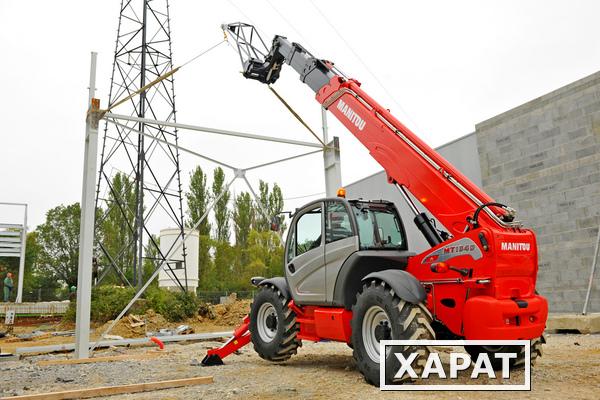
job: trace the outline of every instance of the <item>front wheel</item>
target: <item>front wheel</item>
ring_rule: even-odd
[[[251,307],[250,316],[250,325],[249,327],[254,348],[261,358],[271,361],[279,362],[289,359],[292,355],[296,354],[297,350],[301,343],[297,338],[298,326],[295,313],[287,307],[287,301],[281,293],[276,287],[264,286],[256,296]]]
[[[391,289],[382,282],[374,280],[364,285],[353,308],[352,327],[352,340],[353,354],[359,370],[368,382],[378,386],[380,378],[380,340],[413,340],[420,339],[429,340],[434,339],[435,335],[431,325],[431,316],[424,304],[411,304],[397,297]],[[399,360],[391,353],[403,353],[406,358],[413,352],[420,353],[413,366],[414,371],[420,375],[430,351],[424,346],[404,346],[388,349],[385,357],[386,367],[386,383],[400,383],[409,379],[406,375],[398,379],[393,378],[400,366]]]

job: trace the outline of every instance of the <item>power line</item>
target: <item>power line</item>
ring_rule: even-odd
[[[369,74],[373,77],[376,82],[380,87],[399,108],[402,113],[408,118],[417,129],[421,130],[414,120],[406,111],[387,88],[383,84],[371,70],[356,51],[352,47],[348,42],[333,24],[321,10],[314,2],[313,0],[309,0],[311,4],[314,8],[342,41],[346,46],[363,66]]]
[[[299,38],[304,42],[312,49],[313,47],[309,41],[306,38],[287,18],[283,13],[279,11],[279,9],[274,6],[270,0],[265,0],[269,5],[280,17],[283,21],[289,25],[296,34],[298,34]]]
[[[311,197],[313,197],[326,194],[324,193],[326,192],[317,192],[319,193],[315,193],[301,196],[290,197],[282,199],[285,200],[283,201],[292,200],[301,199]]]

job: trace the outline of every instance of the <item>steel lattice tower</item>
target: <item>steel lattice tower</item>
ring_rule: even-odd
[[[102,215],[97,218],[96,227],[116,216],[123,223],[111,239],[113,243],[97,235],[100,257],[98,262],[98,283],[111,271],[115,271],[122,282],[140,288],[143,284],[144,239],[148,240],[146,255],[151,254],[156,266],[163,263],[167,254],[162,254],[148,227],[152,225],[156,229],[158,220],[162,224],[174,224],[180,231],[180,239],[184,232],[180,173],[177,129],[135,122],[124,122],[120,125],[105,124],[96,197],[97,208],[101,207]],[[108,104],[113,104],[169,71],[173,68],[169,11],[169,0],[122,0],[121,4]],[[175,96],[173,75],[116,108],[115,113],[172,122],[176,121]],[[125,174],[128,178],[123,185],[134,185],[135,198],[123,198],[124,188],[114,186],[112,180],[116,173]],[[171,275],[183,290],[187,287],[187,272],[183,283],[172,273]],[[184,245],[182,265],[186,269],[186,251]],[[145,137],[131,129],[153,136]]]

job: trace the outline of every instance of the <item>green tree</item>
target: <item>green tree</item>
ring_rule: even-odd
[[[69,286],[75,286],[77,282],[77,274],[79,249],[80,207],[79,202],[67,206],[61,205],[48,211],[46,215],[46,221],[36,229],[36,233],[38,249],[36,270],[46,277]],[[103,236],[101,231],[96,231],[96,238],[102,240]]]
[[[213,172],[212,195],[215,200],[222,194],[221,198],[216,203],[214,207],[214,213],[216,225],[215,232],[216,233],[215,238],[217,242],[228,242],[230,235],[230,227],[229,223],[230,217],[230,212],[228,206],[230,198],[230,194],[229,190],[225,190],[225,175],[223,170],[221,167],[217,167]]]
[[[269,213],[269,184],[261,180],[259,182],[259,195],[258,195],[260,203],[255,205],[255,220],[252,227],[258,231],[264,231],[269,230],[270,224],[271,215],[267,216],[264,215],[264,211],[265,212]]]
[[[105,235],[102,245],[119,269],[123,271],[128,280],[132,283],[133,275],[133,261],[135,257],[135,250],[132,244],[134,236],[134,231],[136,211],[136,204],[135,183],[124,173],[118,172],[111,180],[110,189],[107,202],[107,209],[103,220],[96,225],[100,225]],[[105,278],[107,282],[121,282],[113,269],[110,274]],[[105,268],[110,268],[111,263],[107,256],[102,256],[100,263]]]
[[[254,210],[250,194],[246,192],[241,192],[234,200],[233,217],[236,246],[245,249],[247,248],[248,238],[252,225]]]
[[[60,285],[50,276],[46,276],[37,270],[37,258],[38,254],[37,235],[37,231],[27,232],[24,268],[23,289],[23,301],[33,301],[38,300],[40,296],[45,300],[56,300],[56,295],[55,291]],[[7,271],[13,274],[15,285],[14,295],[16,295],[17,285],[19,274],[19,267],[20,259],[16,257],[0,257],[0,280],[5,278]],[[43,289],[40,294],[39,289]]]
[[[213,172],[212,195],[214,199],[219,198],[214,207],[215,226],[214,255],[213,266],[212,270],[208,271],[206,281],[208,290],[222,290],[227,289],[227,284],[231,281],[232,266],[235,262],[235,249],[229,244],[230,232],[230,225],[231,211],[229,210],[230,192],[225,186],[225,175],[222,167],[217,167]]]
[[[259,199],[261,207],[256,203],[254,215],[256,216],[252,228],[260,232],[269,231],[271,228],[271,222],[273,218],[281,213],[283,209],[283,196],[280,187],[275,183],[273,186],[272,190],[269,190],[269,184],[261,180],[259,182]],[[267,216],[263,215],[265,211],[268,215]]]
[[[203,171],[201,167],[197,166],[190,175],[190,183],[188,192],[186,194],[188,219],[186,225],[190,228],[194,226],[207,211],[210,200],[210,195],[207,180],[207,176]],[[200,281],[208,279],[209,273],[212,268],[210,254],[211,242],[210,235],[211,227],[208,218],[205,218],[198,227],[199,235],[199,250],[198,259],[199,277]]]
[[[206,212],[210,201],[210,194],[208,189],[207,176],[203,171],[201,167],[198,165],[190,175],[190,181],[189,190],[186,194],[186,197],[188,209],[188,220],[186,224],[190,228],[194,226]],[[199,233],[201,235],[209,236],[211,227],[208,218],[205,218],[198,227]]]
[[[268,209],[271,217],[277,216],[279,217],[283,210],[284,204],[283,195],[281,189],[277,183],[273,183],[273,188],[269,196],[269,204]],[[285,231],[285,223],[281,222],[279,229],[279,232],[282,233]],[[283,217],[279,220],[283,221]]]

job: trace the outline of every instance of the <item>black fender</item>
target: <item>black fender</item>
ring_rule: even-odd
[[[251,277],[251,283],[255,286],[260,288],[265,286],[272,285],[276,287],[281,293],[285,298],[286,300],[290,300],[291,296],[288,284],[284,277],[275,277],[266,279],[262,277]]]
[[[399,298],[413,304],[418,304],[425,301],[426,297],[426,291],[420,283],[418,279],[411,274],[405,271],[396,269],[387,269],[369,274],[362,279],[363,282],[375,279],[383,282],[392,288],[392,289]]]

